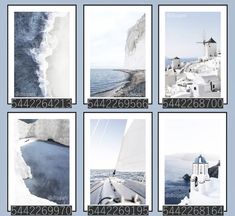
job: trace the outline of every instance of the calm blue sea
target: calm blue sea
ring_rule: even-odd
[[[54,202],[58,204],[69,204],[69,147],[53,142],[37,141],[28,144],[21,147],[22,155],[26,163],[31,169],[31,171],[33,178],[25,180],[25,183],[31,193],[39,197],[47,199]]]
[[[90,92],[91,96],[94,96],[95,94],[104,92],[115,89],[122,86],[126,83],[128,82],[129,74],[125,73],[125,72],[109,69],[91,69],[90,80]]]
[[[144,180],[145,182],[145,173],[143,172],[122,172],[116,171],[115,177],[117,177],[121,179],[127,180],[131,180],[140,181],[140,182]],[[104,180],[109,177],[112,176],[113,170],[91,170],[90,173],[90,185],[98,181]]]
[[[182,57],[181,62],[189,62],[198,60],[198,58],[183,58]],[[166,66],[171,65],[171,62],[172,60],[168,58],[165,58],[165,67],[168,67]]]
[[[184,197],[188,196],[190,187],[190,182],[184,181],[183,177],[186,173],[190,175],[191,175],[191,162],[183,160],[177,159],[170,159],[168,158],[165,162],[165,204],[179,204]]]
[[[15,88],[14,91],[15,97],[38,97],[43,96],[42,92],[39,86],[38,76],[37,76],[36,72],[39,68],[39,66],[34,59],[30,50],[35,48],[35,50],[39,48],[43,38],[43,31],[47,23],[48,18],[48,14],[43,12],[15,12],[14,15],[14,76],[14,84]]]

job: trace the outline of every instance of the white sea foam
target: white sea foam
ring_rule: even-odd
[[[56,94],[58,93],[52,87],[56,85],[52,83],[57,81],[56,77],[58,69],[58,67],[51,66],[56,64],[60,65],[60,61],[61,59],[52,58],[54,54],[59,51],[58,50],[59,42],[61,42],[60,34],[58,34],[58,30],[55,30],[56,20],[58,18],[64,18],[69,15],[67,14],[69,13],[60,13],[55,12],[51,13],[48,13],[48,19],[45,27],[43,33],[43,38],[39,48],[34,48],[30,50],[32,56],[39,66],[39,70],[36,72],[38,77],[39,85],[41,89],[42,93],[45,97],[59,97],[63,95]],[[48,78],[48,72],[51,67],[53,67],[53,79]],[[55,62],[50,61],[49,57],[54,61]],[[63,50],[60,50],[61,53],[63,53]],[[56,83],[59,85],[59,82]],[[52,73],[51,69],[50,72]]]

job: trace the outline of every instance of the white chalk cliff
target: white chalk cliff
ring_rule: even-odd
[[[32,178],[31,170],[30,168],[25,162],[22,156],[21,152],[20,147],[23,143],[22,144],[19,140],[20,134],[18,130],[18,124],[16,124],[15,127],[15,136],[13,146],[14,144],[14,167],[12,175],[15,175],[10,179],[9,179],[11,187],[11,192],[13,193],[11,199],[11,205],[56,205],[56,203],[49,201],[49,200],[38,197],[30,193],[29,189],[25,186],[24,179]],[[22,121],[18,121],[18,123],[20,122]]]
[[[42,140],[54,139],[53,140],[64,145],[69,145],[69,120],[67,119],[38,119],[38,120],[32,123],[25,123],[24,121],[18,120],[19,130],[19,139],[30,138],[34,138]]]
[[[137,69],[144,70],[145,68],[145,13],[137,22],[134,26],[131,27],[128,31],[125,48],[125,60],[124,67],[125,69],[134,70],[139,70]]]

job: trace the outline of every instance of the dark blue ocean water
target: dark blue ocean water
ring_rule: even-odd
[[[57,203],[58,204],[69,204],[69,147],[53,142],[36,141],[21,147],[22,154],[25,161],[27,165],[31,168],[31,172],[33,177],[32,179],[26,179],[25,182],[31,193],[39,197],[44,198]]]
[[[145,180],[145,173],[143,172],[122,172],[116,171],[115,177],[126,180],[133,180],[142,182],[144,178],[144,182]],[[90,185],[98,181],[106,180],[105,179],[112,176],[113,170],[91,170],[90,173]]]
[[[182,179],[183,180],[173,181],[166,181],[165,184],[165,204],[179,204],[184,197],[189,195],[190,183]]]
[[[14,25],[14,84],[15,88],[14,91],[15,97],[38,97],[43,96],[41,90],[39,86],[38,77],[36,73],[38,69],[38,65],[33,58],[31,54],[30,50],[34,48],[39,48],[43,37],[43,31],[47,22],[48,14],[43,12],[15,12],[14,15],[15,24]]]
[[[191,183],[184,180],[183,177],[186,173],[190,175],[191,175],[191,169],[192,165],[191,161],[182,160],[174,158],[168,158],[165,162],[165,204],[179,204],[184,197],[189,195],[190,184]]]
[[[94,96],[95,94],[104,92],[110,90],[115,89],[119,87],[125,85],[123,84],[127,83],[129,76],[130,75],[124,72],[110,69],[91,69],[90,78],[90,92],[91,96]]]

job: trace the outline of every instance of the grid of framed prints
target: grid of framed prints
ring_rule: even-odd
[[[6,193],[5,209],[0,204],[0,213],[15,215],[146,215],[154,216],[197,215],[229,215],[228,191],[228,158],[229,137],[228,119],[229,111],[228,80],[228,4],[189,4],[133,3],[121,4],[113,1],[109,4],[86,2],[47,4],[41,3],[11,4],[5,0],[0,9],[5,7],[7,32],[7,79],[5,117],[6,123],[6,180],[3,184],[7,190],[1,191],[1,200]]]

